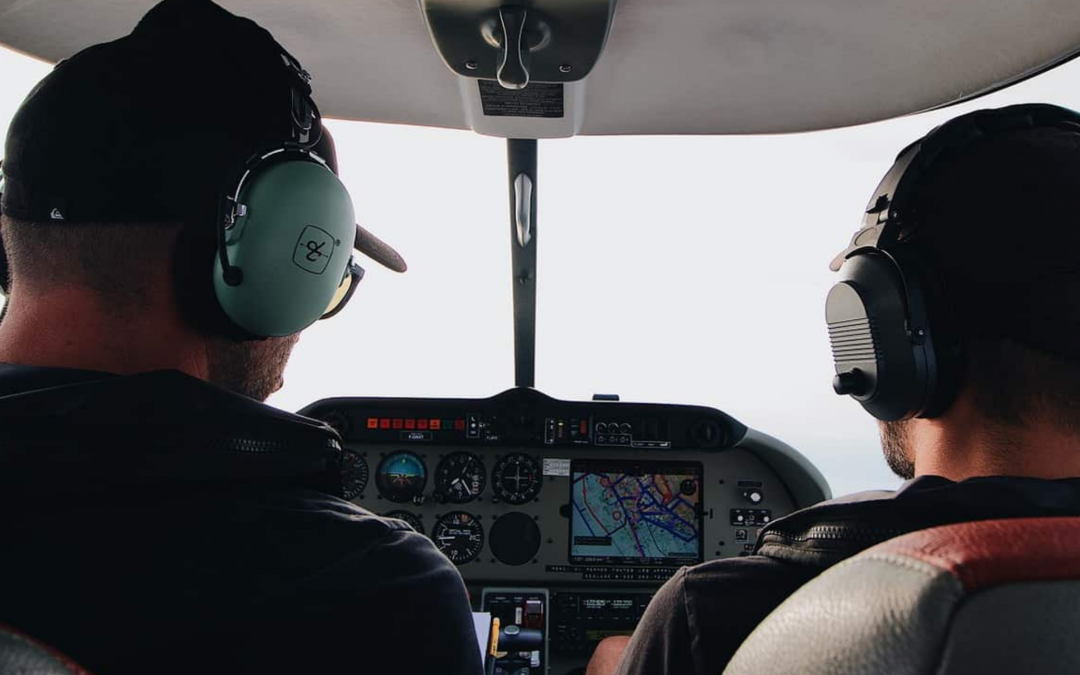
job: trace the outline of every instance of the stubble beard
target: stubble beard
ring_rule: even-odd
[[[882,446],[886,461],[891,470],[902,479],[909,480],[915,477],[915,466],[909,451],[910,447],[909,420],[879,422],[879,429]]]
[[[209,360],[209,381],[217,386],[262,402],[283,386],[283,374],[292,350],[299,338],[299,333],[291,336],[241,342],[235,342],[227,339],[217,340],[208,348]]]

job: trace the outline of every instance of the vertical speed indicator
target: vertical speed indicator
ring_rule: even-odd
[[[475,516],[465,512],[458,511],[449,513],[438,520],[432,531],[431,538],[437,547],[449,560],[458,565],[466,563],[476,558],[481,552],[484,541],[484,531],[482,526]]]

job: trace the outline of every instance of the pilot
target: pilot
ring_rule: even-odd
[[[713,561],[680,570],[656,595],[631,638],[610,638],[597,647],[588,669],[589,675],[678,673],[719,674],[754,627],[795,590],[828,567],[879,542],[907,532],[945,524],[986,519],[1080,515],[1080,257],[1080,231],[1072,201],[1080,194],[1080,115],[1061,108],[1034,104],[972,113],[953,120],[904,152],[882,185],[886,200],[872,200],[865,235],[887,222],[875,245],[864,235],[834,265],[857,280],[861,301],[840,284],[829,295],[827,313],[851,334],[859,303],[876,296],[880,305],[869,308],[881,360],[928,352],[927,343],[933,340],[936,360],[911,382],[897,381],[898,365],[889,373],[879,371],[879,396],[869,397],[860,373],[837,378],[838,393],[859,393],[867,410],[879,418],[884,457],[892,470],[907,482],[897,491],[865,493],[825,502],[775,521],[762,531],[753,556]],[[903,339],[886,345],[883,335],[891,330]],[[907,295],[906,321],[904,303],[886,301]]]
[[[61,63],[30,93],[9,127],[3,164],[2,235],[8,298],[0,339],[0,621],[51,644],[100,675],[163,673],[481,673],[482,667],[464,583],[453,565],[427,540],[400,521],[376,516],[342,499],[341,438],[330,427],[262,404],[282,383],[282,373],[301,328],[341,308],[363,273],[350,257],[355,246],[402,272],[400,257],[357,226],[348,196],[336,176],[332,142],[320,123],[305,70],[266,30],[205,0],[166,0],[152,9],[127,37],[88,48]]]

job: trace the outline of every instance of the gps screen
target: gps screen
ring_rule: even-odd
[[[596,460],[574,460],[571,464],[571,523],[569,559],[572,564],[680,565],[700,562],[703,558],[703,543],[701,535],[702,464],[690,462],[647,462]]]

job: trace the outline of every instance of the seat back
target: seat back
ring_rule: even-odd
[[[730,662],[723,675],[888,673],[892,675],[952,675],[1012,673],[1080,673],[1080,518],[1040,518],[974,522],[923,530],[886,541],[834,567],[796,592],[757,627]]]
[[[90,675],[89,673],[62,654],[27,636],[6,626],[0,625],[0,675]]]

